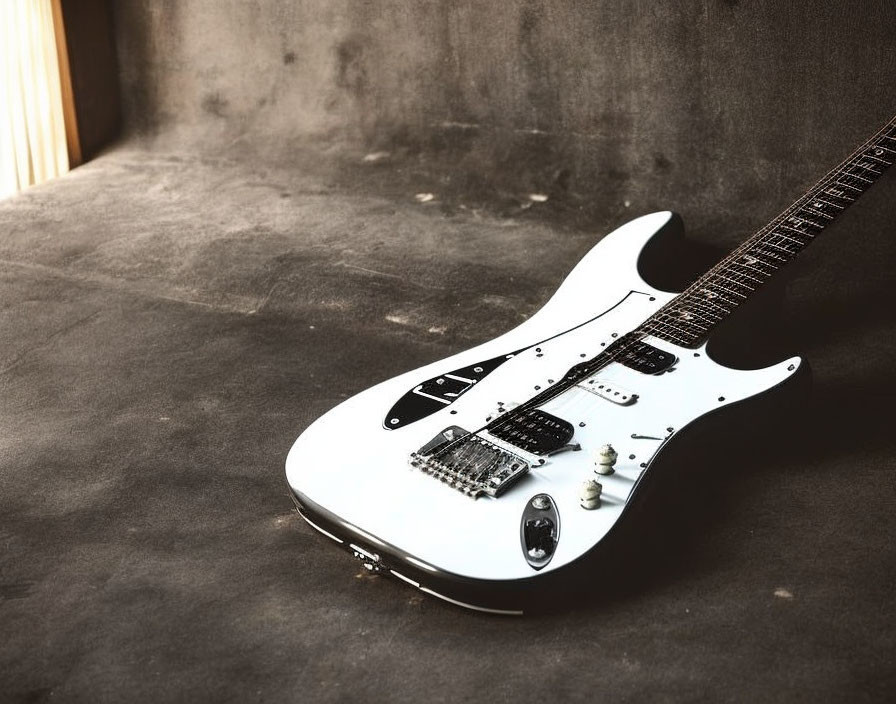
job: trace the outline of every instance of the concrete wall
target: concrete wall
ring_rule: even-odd
[[[597,0],[418,1],[278,0],[121,0],[115,8],[127,126],[132,134],[151,137],[173,149],[196,148],[219,154],[251,152],[287,161],[299,146],[311,143],[359,152],[381,149],[451,176],[453,186],[469,194],[547,192],[569,212],[612,219],[662,206],[699,213],[689,219],[698,232],[760,225],[896,111],[896,52],[892,51],[896,4],[888,0],[852,2],[726,0],[680,3]]]

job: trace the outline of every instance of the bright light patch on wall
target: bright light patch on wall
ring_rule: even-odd
[[[29,185],[38,183],[66,172],[69,166],[61,92],[60,77],[51,0],[0,0],[0,197],[5,197]]]

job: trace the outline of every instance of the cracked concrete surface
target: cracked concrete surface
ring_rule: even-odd
[[[0,203],[0,340],[0,515],[0,623],[0,683],[10,700],[371,700],[420,701],[589,699],[609,687],[611,699],[881,699],[892,686],[894,552],[888,536],[893,511],[892,436],[884,409],[894,387],[886,339],[893,339],[893,320],[871,304],[884,282],[860,252],[829,262],[835,243],[819,244],[792,286],[787,322],[816,368],[816,395],[782,451],[726,459],[697,500],[683,486],[668,499],[684,506],[662,530],[669,536],[645,561],[645,571],[605,594],[596,572],[595,597],[553,615],[517,620],[484,618],[417,595],[400,584],[360,575],[355,563],[292,514],[283,479],[283,460],[294,437],[320,413],[370,384],[499,333],[535,310],[598,236],[535,219],[459,214],[328,184],[327,174],[272,170],[259,174],[253,164],[167,156],[123,145],[62,179]],[[839,231],[863,230],[870,247],[888,248],[892,178]],[[848,343],[830,329],[852,323]],[[831,285],[846,272],[850,286]],[[869,311],[856,322],[856,303]]]
[[[892,94],[891,3],[706,3],[685,9],[591,3],[432,4],[270,3],[128,2],[115,4],[129,134],[120,144],[64,177],[0,203],[0,701],[314,701],[885,701],[896,686],[894,395],[892,298],[896,175],[889,174],[795,263],[783,317],[787,345],[810,359],[816,383],[808,404],[769,445],[763,440],[702,470],[703,491],[677,477],[657,500],[656,544],[639,557],[641,570],[623,579],[596,569],[593,596],[532,619],[498,619],[467,613],[367,573],[294,515],[284,484],[283,461],[294,438],[323,411],[371,384],[501,333],[537,309],[598,237],[631,217],[660,208],[679,210],[698,241],[726,248],[766,221],[887,117]]]

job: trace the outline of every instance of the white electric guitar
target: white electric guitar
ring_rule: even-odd
[[[709,333],[807,244],[896,160],[896,117],[802,197],[678,295],[653,288],[639,275],[639,260],[648,244],[678,232],[673,214],[663,211],[635,219],[602,239],[575,268],[544,307],[518,327],[484,344],[382,383],[347,400],[313,423],[295,442],[286,461],[287,479],[300,514],[314,528],[353,553],[370,571],[393,576],[422,591],[462,606],[501,613],[518,613],[593,577],[633,512],[634,500],[648,480],[678,459],[718,410],[784,390],[805,366],[798,356],[763,369],[735,370],[716,363],[705,352]]]

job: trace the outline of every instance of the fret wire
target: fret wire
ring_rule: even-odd
[[[865,166],[861,161],[855,164],[856,167],[869,172],[877,176],[882,175],[882,171],[875,170],[871,165]],[[862,159],[865,159],[865,156],[863,154]]]
[[[763,244],[773,247],[789,255],[794,254],[790,250],[786,249],[767,240],[763,240]],[[788,260],[783,260],[786,261]]]
[[[757,247],[752,250],[756,255],[761,255],[765,257],[769,257],[775,260],[786,264],[788,260],[781,257],[774,253],[765,251]],[[763,244],[762,242],[755,244]]]
[[[816,228],[820,231],[826,226],[826,223],[819,223],[814,221],[798,215],[793,215],[788,218],[790,222],[796,221],[800,222],[808,226]],[[797,212],[801,212],[806,209],[806,206],[802,206]],[[804,234],[811,234],[807,230]]]
[[[808,241],[801,241],[782,233],[775,232],[770,234],[762,240],[763,242],[773,247],[780,249],[790,256],[794,255],[803,249],[811,239]]]
[[[655,332],[662,332],[663,334],[673,338],[672,341],[685,346],[692,344],[694,340],[683,339],[679,336],[687,333],[673,327],[671,333],[667,330],[656,330],[654,326],[654,330],[649,332],[649,334],[653,334]],[[661,325],[661,327],[668,328],[668,325]]]
[[[731,311],[723,308],[707,308],[704,304],[704,299],[689,298],[687,301],[687,307],[694,307],[701,311],[703,315],[710,317],[717,317],[717,320],[712,322],[718,323],[728,315]],[[717,311],[721,310],[721,314]]]
[[[678,315],[674,318],[667,321],[671,324],[676,324],[691,325],[700,328],[701,332],[707,332],[709,328],[704,327],[694,320],[694,314],[679,308]],[[710,322],[711,326],[715,323],[711,321],[704,321],[706,322]]]
[[[761,285],[765,282],[747,274],[747,270],[766,279],[795,256],[847,207],[890,166],[889,156],[896,153],[889,143],[896,143],[896,119],[895,117],[840,164],[827,173],[805,194],[690,285],[687,289],[656,312],[643,326],[645,330],[652,325],[657,334],[667,335],[672,342],[688,345],[678,336],[689,337],[694,333],[684,331],[664,318],[688,307],[687,313],[711,324],[714,318],[729,313],[741,303],[735,298],[748,299],[739,290],[755,291],[746,281]],[[694,328],[703,328],[692,319],[677,318],[676,323],[688,323]],[[707,291],[713,294],[712,299],[699,294]],[[831,208],[834,212],[826,212],[824,206]],[[877,169],[875,162],[882,164]]]
[[[846,188],[849,188],[859,193],[863,193],[863,189],[861,189],[857,187],[841,181],[838,180],[834,182],[840,186],[842,186]]]
[[[762,262],[758,259],[754,258],[757,263],[762,263],[772,269],[772,272],[766,272],[761,270],[754,267],[750,264],[745,262],[740,262],[738,266],[746,267],[759,274],[764,276],[769,277],[779,269],[774,267],[770,264]]]
[[[828,201],[824,199],[819,196],[815,196],[816,200],[832,207],[837,208],[841,211],[845,209],[844,207]]]
[[[723,290],[734,295],[746,300],[747,296],[740,293],[736,291],[728,289],[727,287],[719,285]],[[738,282],[732,281],[723,275],[717,272],[718,277],[728,280],[737,285]],[[750,289],[752,291],[756,289]]]
[[[695,315],[699,318],[711,324],[716,324],[723,318],[711,312],[704,310],[698,305],[696,300],[690,298],[686,298],[677,306],[671,310],[679,316],[682,314],[689,315]],[[682,320],[681,316],[676,319]]]
[[[892,166],[892,162],[889,162],[883,159],[878,156],[871,154],[865,154],[863,158],[871,159],[879,162],[883,164],[887,167]]]
[[[716,274],[716,278],[726,280],[737,286],[745,288],[751,292],[755,291],[755,289],[744,282],[726,275],[728,273],[733,273],[736,275],[737,272],[731,272],[729,268],[720,269]],[[737,290],[732,293],[738,294]]]
[[[727,298],[720,293],[713,291],[715,298],[711,300],[715,300],[717,298],[727,303],[733,307],[736,307],[740,302],[733,299]],[[720,308],[724,310],[724,306],[719,306]],[[704,298],[700,300],[710,300],[705,298]],[[691,293],[687,295],[692,295]]]
[[[719,309],[726,313],[728,312],[725,306],[717,302],[717,299],[723,301],[731,303],[732,302],[725,298],[708,286],[707,286],[690,295],[691,297],[704,303]]]
[[[858,168],[870,172],[876,176],[880,176],[883,172],[879,171],[874,168],[875,165],[867,161],[868,157],[863,153],[858,153],[850,162],[850,168]]]
[[[837,189],[827,188],[823,191],[828,195],[848,201],[847,205],[852,204],[855,200],[851,195],[847,194],[843,191],[833,192]]]
[[[778,225],[778,228],[787,230],[794,233],[806,236],[810,238],[814,237],[813,234],[803,230],[800,230],[782,223]]]
[[[851,173],[848,171],[840,171],[841,175],[857,179],[866,183],[870,185],[874,183],[874,181],[858,175]]]
[[[816,208],[814,204],[811,206],[804,206],[803,210],[807,210],[811,212],[829,220],[833,220],[834,216],[827,213],[822,210]],[[824,202],[819,199],[817,202],[818,203]]]
[[[768,236],[775,236],[780,237],[799,245],[805,245],[806,243],[794,237],[789,236],[779,232],[773,232]],[[778,227],[800,234],[806,235],[812,237],[808,233],[789,227],[782,224]]]
[[[738,274],[747,278],[759,284],[766,282],[762,279],[758,279],[744,272],[737,272]],[[736,263],[732,263],[728,269],[732,267],[740,266]]]

